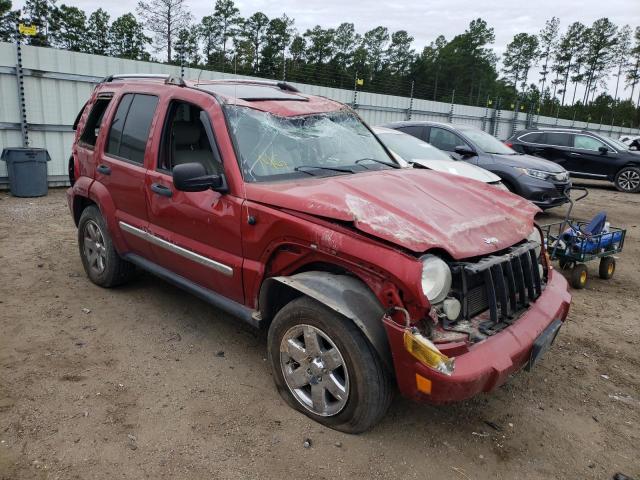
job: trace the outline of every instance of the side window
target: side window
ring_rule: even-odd
[[[122,99],[112,122],[106,153],[114,155],[140,164],[144,163],[144,156],[151,124],[158,102],[158,98],[152,95],[140,94],[125,94]]]
[[[170,172],[174,166],[185,163],[199,163],[203,165],[208,174],[217,174],[222,173],[222,169],[217,152],[211,144],[207,132],[207,127],[211,124],[205,125],[203,121],[203,110],[195,105],[179,101],[175,101],[170,104],[163,132],[162,144],[158,161],[158,169]],[[208,116],[204,120],[208,122]]]
[[[424,140],[424,127],[420,126],[404,126],[397,129],[401,131],[402,132],[408,134],[420,139]]]
[[[104,114],[111,100],[111,96],[107,98],[98,98],[93,105],[86,122],[80,140],[83,144],[90,147],[94,147],[101,127]]]
[[[544,143],[544,132],[532,132],[519,137],[518,140],[522,141],[526,143]]]
[[[466,142],[462,140],[459,136],[447,130],[436,127],[432,127],[430,132],[429,143],[438,148],[445,151],[453,152],[457,146],[466,145]]]
[[[547,132],[544,141],[545,144],[556,146],[571,147],[571,135],[566,133]]]
[[[594,138],[589,136],[581,135],[576,135],[574,141],[574,147],[578,149],[590,150],[597,151],[601,147],[606,147],[605,144]]]

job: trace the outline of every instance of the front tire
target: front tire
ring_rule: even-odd
[[[620,191],[630,193],[636,193],[640,191],[640,168],[634,167],[627,167],[622,169],[617,173],[614,181],[616,188]]]
[[[377,354],[362,332],[355,324],[324,305],[308,297],[299,297],[282,308],[275,317],[269,329],[268,338],[269,359],[273,370],[274,380],[281,396],[289,405],[316,421],[331,428],[348,433],[360,433],[369,429],[383,417],[389,407],[392,397],[390,377]]]
[[[135,272],[135,266],[120,257],[115,249],[106,224],[99,209],[94,205],[90,205],[82,213],[78,225],[78,243],[83,266],[87,275],[93,283],[106,288],[113,287],[127,282]]]
[[[578,263],[571,269],[571,278],[570,282],[572,287],[576,289],[585,289],[588,279],[588,272],[587,268],[585,264]]]
[[[609,256],[608,257],[604,257],[600,259],[599,268],[599,276],[601,279],[608,280],[612,278],[614,274],[616,265],[615,257]]]

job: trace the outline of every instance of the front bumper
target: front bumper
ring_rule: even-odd
[[[521,196],[529,200],[537,206],[544,209],[561,205],[569,201],[567,193],[571,186],[571,182],[561,182],[555,183],[550,181],[537,179],[523,175],[518,179],[520,180]]]
[[[444,375],[420,363],[405,350],[403,342],[403,328],[391,321],[384,321],[393,356],[398,386],[403,395],[418,401],[438,404],[459,401],[472,397],[481,392],[488,392],[505,383],[509,375],[520,370],[528,363],[535,340],[556,318],[564,322],[568,313],[571,298],[566,280],[551,268],[546,288],[536,301],[513,325],[481,342],[470,346],[467,352],[455,357],[455,372],[450,376]],[[431,383],[429,395],[417,389],[416,374],[428,379]]]

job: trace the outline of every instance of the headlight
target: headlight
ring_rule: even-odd
[[[422,257],[423,267],[421,281],[423,293],[432,304],[437,304],[445,299],[451,287],[452,281],[451,271],[448,265],[441,259],[434,255],[429,254]]]
[[[527,240],[529,241],[533,241],[537,242],[539,246],[535,248],[536,254],[536,255],[539,259],[541,252],[541,247],[543,243],[543,239],[539,229],[534,225],[532,232],[528,235]]]
[[[539,179],[543,180],[547,180],[550,176],[550,175],[552,175],[547,172],[533,169],[523,168],[517,168],[517,170],[526,175]]]

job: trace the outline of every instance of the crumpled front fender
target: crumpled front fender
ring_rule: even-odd
[[[275,282],[287,287],[290,293],[296,292],[307,296],[325,305],[355,324],[361,330],[372,345],[389,371],[393,373],[393,363],[386,333],[383,323],[384,309],[375,295],[361,280],[347,275],[340,275],[319,271],[311,271],[288,276],[273,277],[266,279],[261,289],[259,303],[261,312],[268,317],[273,310],[271,306],[276,300],[270,296]]]

